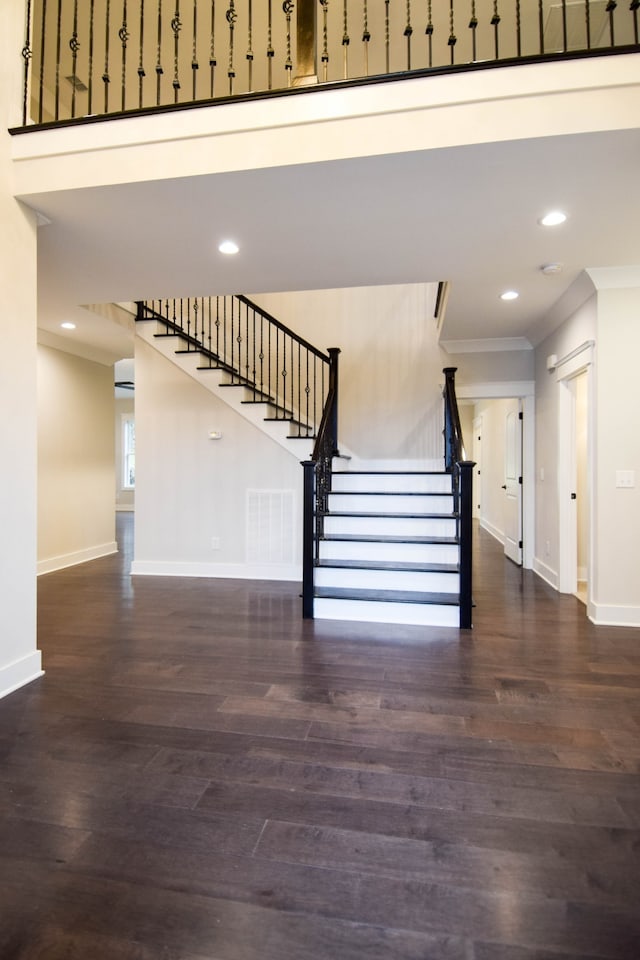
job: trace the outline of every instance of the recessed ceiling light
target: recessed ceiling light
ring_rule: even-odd
[[[566,221],[567,217],[562,211],[551,211],[539,220],[540,224],[544,226],[554,226],[559,225]]]
[[[506,301],[513,300],[517,299],[519,296],[518,292],[513,290],[508,290],[501,294],[501,299]]]
[[[239,247],[234,241],[230,240],[226,240],[221,242],[218,249],[221,253],[228,255],[233,255],[239,253]]]
[[[68,330],[71,330],[76,329],[76,324],[72,322],[68,321],[67,322],[63,322],[60,324],[61,328]]]

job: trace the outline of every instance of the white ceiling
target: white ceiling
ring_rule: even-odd
[[[39,228],[39,286],[41,327],[74,342],[91,342],[113,357],[131,355],[131,336],[76,305],[163,297],[347,287],[450,280],[451,286],[443,337],[448,340],[526,336],[534,343],[543,318],[585,267],[640,265],[640,129],[512,141],[215,175],[31,195],[24,198],[52,222]],[[560,207],[568,213],[567,223],[551,230],[536,222],[547,210]],[[242,252],[232,259],[217,253],[217,242],[228,235],[240,242]],[[539,268],[550,262],[562,262],[563,272],[547,278]],[[71,317],[79,324],[74,334],[63,334],[58,323]],[[520,291],[519,300],[500,302],[499,294],[510,287]]]

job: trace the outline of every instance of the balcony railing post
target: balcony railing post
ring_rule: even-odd
[[[456,464],[459,475],[459,529],[460,551],[460,628],[469,630],[472,626],[472,554],[473,529],[472,520],[472,494],[474,461],[461,461]]]
[[[315,498],[315,471],[316,465],[314,461],[310,460],[302,462],[304,474],[303,483],[303,544],[302,567],[302,596],[303,618],[308,619],[313,619],[314,613],[314,564],[315,542],[314,514]]]

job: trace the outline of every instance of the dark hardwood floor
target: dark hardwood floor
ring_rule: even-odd
[[[535,576],[506,561],[487,534],[478,535],[474,631],[302,621],[296,584],[130,577],[131,516],[119,516],[121,554],[45,576],[39,580],[39,634],[46,676],[0,702],[0,960],[428,960],[639,959],[640,953],[640,630],[592,626],[579,600],[558,595]]]

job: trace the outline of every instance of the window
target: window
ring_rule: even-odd
[[[123,489],[135,489],[135,420],[133,414],[124,414],[122,420],[122,437]]]

